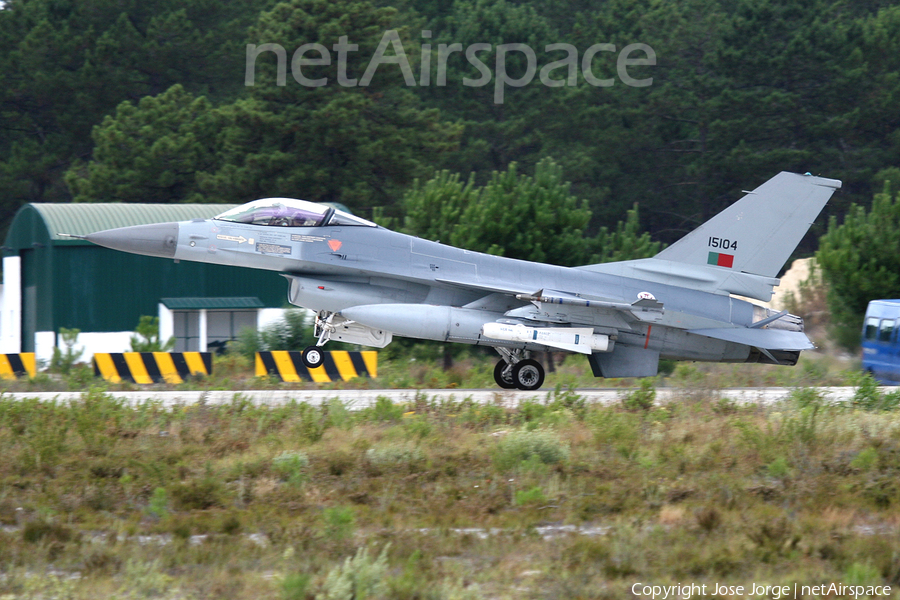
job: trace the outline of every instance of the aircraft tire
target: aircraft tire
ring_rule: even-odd
[[[543,367],[540,363],[532,359],[527,359],[519,362],[514,366],[512,376],[517,388],[526,391],[531,391],[539,389],[544,382],[545,374]]]
[[[311,369],[321,366],[324,361],[324,353],[320,347],[316,346],[309,346],[303,351],[301,359],[305,366]]]
[[[499,387],[503,389],[514,389],[517,387],[515,382],[512,377],[512,368],[504,378],[504,370],[506,369],[507,365],[506,361],[501,359],[494,368],[494,378]]]

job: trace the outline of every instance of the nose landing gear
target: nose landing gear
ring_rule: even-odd
[[[324,361],[324,353],[319,346],[308,346],[303,352],[301,358],[302,361],[305,366],[311,369],[321,366]]]
[[[504,389],[516,389],[531,391],[539,389],[544,382],[545,374],[543,367],[539,362],[529,358],[522,358],[522,351],[497,347],[496,349],[503,357],[496,365],[494,371],[494,379],[499,386]]]
[[[318,339],[316,345],[310,346],[303,350],[301,359],[305,366],[311,369],[317,368],[323,364],[325,355],[322,346],[330,339],[336,328],[332,323],[336,313],[321,311],[316,316],[314,334]],[[345,321],[345,323],[352,323],[352,321]]]

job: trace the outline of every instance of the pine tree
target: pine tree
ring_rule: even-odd
[[[821,237],[817,258],[828,290],[827,295],[836,341],[848,348],[858,348],[861,328],[868,302],[874,299],[900,297],[900,195],[892,192],[890,182],[885,182],[883,191],[875,196],[870,210],[854,204],[841,225],[834,216],[830,219],[827,233]]]

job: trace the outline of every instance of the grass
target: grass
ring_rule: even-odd
[[[466,348],[450,369],[444,369],[434,360],[419,360],[415,354],[398,355],[391,352],[379,351],[378,379],[363,378],[319,384],[309,382],[284,383],[274,378],[255,376],[253,363],[238,353],[213,356],[213,374],[207,377],[194,377],[179,385],[160,384],[138,385],[128,382],[113,384],[94,377],[90,365],[80,364],[72,366],[67,374],[39,372],[36,377],[17,380],[0,380],[0,392],[26,392],[80,391],[93,388],[104,391],[171,390],[194,391],[281,389],[476,389],[497,387],[492,377],[494,366],[499,359],[496,353],[483,348]],[[652,380],[653,385],[673,387],[695,391],[733,387],[840,385],[858,385],[859,365],[857,361],[808,352],[802,356],[796,367],[747,364],[685,363],[665,362],[661,367],[661,374]],[[580,355],[557,355],[553,359],[554,371],[547,374],[543,390],[605,387],[622,388],[635,386],[635,379],[606,379],[593,377],[586,359]],[[633,395],[633,402],[646,402],[645,393]],[[549,363],[545,356],[538,357],[545,365]],[[898,398],[887,398],[888,402],[898,403]]]
[[[164,407],[158,403],[125,404],[99,388],[72,403],[0,400],[0,598],[389,598],[393,599],[566,598],[623,598],[636,582],[738,585],[840,582],[896,584],[900,574],[900,411],[861,381],[862,396],[842,406],[826,404],[814,390],[798,387],[788,401],[769,407],[723,403],[711,390],[710,375],[672,374],[694,382],[681,402],[651,406],[653,386],[644,383],[639,396],[615,406],[590,405],[571,391],[524,403],[518,409],[419,398],[401,407],[384,398],[368,410],[350,411],[335,401],[322,405],[253,406],[237,396],[232,405]]]

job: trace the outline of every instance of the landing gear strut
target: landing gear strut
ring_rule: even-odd
[[[314,334],[318,339],[316,344],[308,347],[303,351],[301,359],[305,366],[311,369],[317,368],[323,364],[324,360],[324,352],[321,347],[328,341],[335,330],[335,326],[332,323],[336,313],[321,311],[316,316]]]
[[[503,348],[496,348],[503,358],[496,365],[494,371],[494,379],[499,386],[504,389],[516,389],[531,391],[539,389],[544,382],[545,374],[543,367],[539,362],[529,358],[522,358],[522,351]]]

